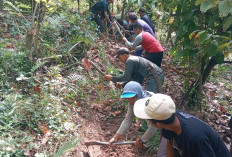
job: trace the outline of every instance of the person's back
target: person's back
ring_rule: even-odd
[[[150,18],[146,13],[146,12],[145,8],[142,7],[140,8],[138,13],[140,14],[140,18],[146,22],[152,29],[155,34],[155,32],[154,26]]]
[[[142,39],[143,39],[141,43],[142,46],[147,53],[149,53],[162,52],[163,50],[162,46],[161,45],[150,33],[146,32],[142,32]]]
[[[175,153],[178,156],[191,157],[230,157],[229,151],[228,150],[219,135],[214,129],[204,122],[197,118],[193,116],[182,111],[177,111],[176,114],[180,122],[181,126],[181,134],[177,136],[174,132],[163,129],[162,134],[165,137],[169,140],[174,149]]]
[[[141,15],[141,19],[147,23],[152,29],[155,34],[154,26],[151,21],[148,15],[144,14],[142,17]]]
[[[143,31],[148,32],[153,36],[155,37],[155,35],[152,29],[146,22],[141,19],[137,19],[137,21],[141,26],[142,24]]]
[[[106,0],[102,0],[97,2],[92,6],[91,11],[95,13],[100,13],[104,11],[107,11],[108,9],[108,4]]]

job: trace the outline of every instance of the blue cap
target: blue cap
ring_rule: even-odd
[[[121,96],[121,98],[131,98],[135,96],[137,94],[135,93],[123,93]]]

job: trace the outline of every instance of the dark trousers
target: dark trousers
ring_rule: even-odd
[[[94,13],[92,15],[92,19],[91,20],[96,22],[99,27],[99,29],[102,33],[103,29],[103,26],[102,21],[99,15],[100,14]]]
[[[145,58],[150,61],[157,65],[157,66],[161,67],[161,65],[163,57],[163,50],[162,52],[150,53],[146,52],[145,54]]]

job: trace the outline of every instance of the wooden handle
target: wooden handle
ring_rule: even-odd
[[[85,142],[86,147],[87,146],[94,145],[109,145],[109,142],[94,141],[87,141],[89,142]],[[124,145],[133,144],[131,145],[135,144],[136,141],[126,141],[122,142],[112,143],[115,145]]]

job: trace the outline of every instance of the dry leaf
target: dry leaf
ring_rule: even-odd
[[[115,117],[116,116],[122,113],[122,112],[123,111],[119,110],[112,113]]]
[[[112,107],[110,106],[108,106],[103,110],[107,111],[111,111],[112,109]]]
[[[85,70],[89,73],[90,71],[90,63],[88,59],[84,58],[82,60],[82,65]]]
[[[51,131],[50,130],[43,136],[42,143],[44,145],[45,145],[49,139],[49,138],[51,135]]]

